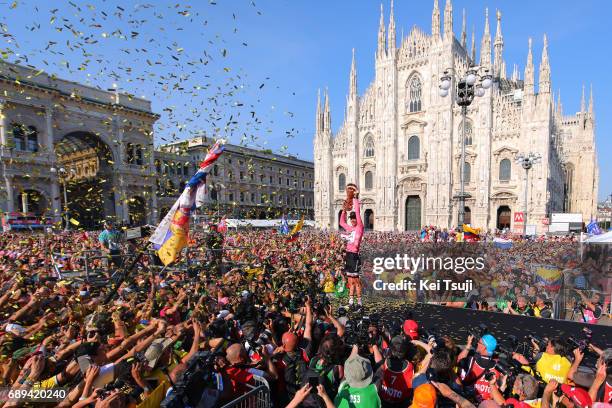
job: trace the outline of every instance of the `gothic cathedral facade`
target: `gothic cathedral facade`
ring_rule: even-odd
[[[366,228],[382,231],[419,230],[424,224],[450,228],[457,225],[462,131],[465,125],[464,184],[466,194],[465,221],[475,227],[490,229],[507,227],[518,231],[517,213],[522,212],[527,199],[528,225],[535,225],[538,233],[546,232],[550,214],[557,212],[581,213],[586,223],[596,215],[598,178],[592,91],[587,105],[583,91],[580,113],[564,115],[559,94],[556,103],[552,90],[547,41],[545,36],[536,84],[530,38],[526,65],[522,79],[516,66],[508,77],[504,60],[500,12],[496,12],[497,26],[493,39],[489,27],[488,10],[477,62],[474,33],[468,51],[464,12],[461,39],[453,35],[453,13],[451,0],[446,2],[441,30],[438,0],[434,0],[431,35],[416,27],[397,45],[392,2],[389,25],[385,27],[382,5],[375,62],[375,77],[363,95],[358,95],[354,51],[343,123],[336,133],[332,133],[328,93],[323,103],[318,97],[314,141],[315,177],[315,220],[319,228],[336,230],[347,183],[357,183],[361,190],[362,215]],[[457,78],[462,78],[471,66],[487,71],[493,76],[493,84],[468,107],[465,124],[453,96]],[[529,152],[539,154],[542,159],[528,173],[515,161],[518,156]],[[441,77],[450,72],[453,79],[450,95],[442,97],[439,91]]]

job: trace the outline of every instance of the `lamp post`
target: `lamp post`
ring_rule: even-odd
[[[528,177],[529,171],[533,166],[535,164],[541,161],[541,155],[538,153],[533,153],[531,152],[526,155],[520,153],[517,157],[516,162],[521,165],[523,169],[527,172],[525,173],[524,200],[525,198],[524,207],[523,230],[523,237],[526,237],[526,228],[528,217]]]
[[[464,178],[465,164],[465,129],[467,112],[467,108],[472,102],[475,96],[480,97],[485,96],[485,90],[491,87],[492,83],[492,78],[487,68],[471,66],[463,77],[455,79],[452,75],[453,70],[449,69],[445,70],[444,75],[440,78],[439,93],[441,97],[446,97],[449,93],[454,78],[457,82],[456,89],[456,99],[457,105],[461,107],[462,124],[461,137],[460,176],[460,193],[454,197],[459,200],[458,217],[458,228],[462,231],[465,215],[465,199],[470,195],[465,193],[465,182]]]
[[[64,167],[56,168],[51,166],[50,173],[57,174],[59,178],[63,188],[64,215],[64,228],[67,232],[69,229],[69,209],[68,205],[69,205],[67,197],[67,190],[66,186],[67,178],[69,172]],[[70,172],[74,174],[74,169],[71,169]]]

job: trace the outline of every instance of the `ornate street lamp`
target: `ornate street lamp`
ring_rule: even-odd
[[[458,228],[462,231],[465,215],[465,199],[470,195],[465,193],[465,182],[464,178],[465,164],[465,140],[467,107],[471,104],[475,96],[480,97],[485,96],[485,90],[491,87],[492,83],[492,77],[487,68],[471,66],[462,78],[455,78],[453,76],[453,69],[449,69],[445,70],[444,74],[440,79],[439,92],[440,96],[447,97],[454,78],[457,83],[456,88],[456,102],[461,108],[462,121],[461,144],[460,171],[460,193],[454,198],[459,200],[458,217]]]
[[[67,197],[67,190],[66,186],[67,182],[67,177],[69,173],[75,174],[74,168],[69,171],[62,167],[59,168],[51,167],[50,172],[54,174],[57,174],[60,181],[63,187],[64,209],[64,224],[65,222],[64,228],[66,231],[69,230],[69,205]]]
[[[531,152],[526,155],[522,154],[522,153],[517,156],[516,161],[526,171],[525,176],[524,196],[525,200],[524,207],[523,232],[523,237],[526,237],[526,227],[528,219],[528,177],[529,171],[533,166],[535,164],[541,162],[541,155],[538,153],[533,153]]]

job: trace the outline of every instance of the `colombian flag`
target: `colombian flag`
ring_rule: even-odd
[[[302,229],[304,222],[304,215],[302,215],[300,219],[296,224],[289,234],[288,239],[289,242],[295,241],[297,239],[299,231]]]
[[[181,195],[170,210],[166,215],[148,241],[154,243],[154,248],[158,250],[158,255],[164,265],[168,265],[176,260],[181,251],[188,244],[188,238],[190,215],[193,210],[204,202],[206,190],[206,176],[210,171],[214,163],[220,156],[224,149],[225,141],[221,139],[210,149],[205,158],[200,165],[198,170],[189,181]]]
[[[466,242],[472,242],[479,241],[480,239],[480,229],[478,228],[473,228],[468,224],[463,224],[463,240]]]

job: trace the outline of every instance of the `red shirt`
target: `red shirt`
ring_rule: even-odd
[[[403,371],[397,372],[390,369],[385,361],[383,365],[383,373],[381,385],[379,392],[380,398],[385,401],[391,403],[399,403],[408,400],[412,395],[412,380],[414,372],[413,364],[409,363]]]
[[[253,375],[248,368],[238,367],[228,367],[225,371],[230,381],[232,389],[232,394],[238,396],[246,393],[249,389],[246,384],[254,385]]]

